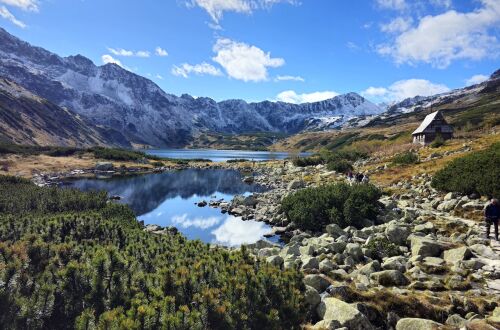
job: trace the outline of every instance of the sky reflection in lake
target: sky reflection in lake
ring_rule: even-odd
[[[70,186],[86,191],[93,190],[106,190],[111,195],[121,196],[120,202],[130,205],[140,220],[148,224],[157,224],[163,226],[173,226],[177,228],[189,239],[199,239],[208,243],[215,243],[227,246],[236,246],[246,243],[252,243],[262,238],[271,228],[263,223],[252,221],[244,221],[239,218],[221,213],[219,209],[208,207],[199,207],[195,204],[202,200],[216,200],[223,199],[229,202],[235,194],[247,194],[265,189],[257,185],[250,185],[243,183],[241,175],[238,171],[218,169],[188,169],[180,171],[171,171],[159,174],[152,174],[129,177],[120,177],[109,179],[82,179],[71,182]]]

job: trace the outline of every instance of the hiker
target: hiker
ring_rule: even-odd
[[[500,207],[498,204],[498,199],[493,198],[489,204],[485,207],[484,212],[485,219],[486,225],[486,237],[489,238],[491,225],[493,224],[494,228],[495,236],[495,238],[498,242],[499,238],[498,231],[498,226],[500,215]]]
[[[362,181],[362,183],[366,183],[365,184],[369,183],[369,178],[367,174],[364,174]]]
[[[361,183],[364,177],[365,176],[361,173],[358,173],[356,176],[356,181],[360,183]]]
[[[348,171],[347,176],[348,182],[351,183],[352,183],[352,182],[354,178],[352,171]]]

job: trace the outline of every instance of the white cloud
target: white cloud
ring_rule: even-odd
[[[14,6],[26,11],[38,11],[38,1],[34,0],[0,0],[0,3],[3,3],[10,6]]]
[[[430,0],[430,3],[435,6],[448,8],[451,7],[452,3],[452,1],[450,0]]]
[[[413,20],[411,17],[407,18],[399,17],[394,19],[390,22],[386,24],[381,25],[381,31],[389,33],[400,33],[406,31],[411,27]]]
[[[104,64],[115,64],[119,66],[128,70],[128,68],[123,65],[120,60],[114,58],[110,55],[108,54],[106,54],[101,56],[101,59]]]
[[[242,244],[250,244],[255,242],[262,238],[266,234],[270,232],[264,223],[250,220],[244,221],[233,216],[228,216],[222,225],[211,232],[215,237],[214,243],[229,246],[238,246]]]
[[[147,51],[139,51],[135,52],[130,50],[126,50],[121,48],[116,48],[118,49],[108,47],[107,49],[114,55],[119,56],[130,57],[134,56],[139,57],[149,57],[150,55],[151,54]]]
[[[108,50],[113,54],[119,56],[133,56],[134,54],[134,52],[132,51],[119,48],[118,49],[110,48],[108,46]]]
[[[161,48],[162,47],[156,47],[155,52],[156,55],[159,56],[168,56],[168,52],[166,50]]]
[[[478,84],[483,82],[488,79],[489,79],[489,76],[480,74],[476,74],[478,75],[475,75],[466,80],[466,86],[468,86]]]
[[[216,225],[222,220],[222,218],[213,216],[213,217],[204,218],[200,217],[196,217],[192,219],[188,218],[188,214],[184,214],[180,216],[172,216],[172,223],[179,226],[183,228],[195,227],[201,229],[207,229]]]
[[[459,59],[479,60],[488,57],[498,57],[500,46],[496,36],[489,31],[496,28],[500,22],[500,0],[481,0],[482,7],[473,11],[464,13],[451,10],[439,15],[433,16],[429,15],[420,19],[417,26],[401,33],[390,43],[378,46],[378,52],[383,55],[391,56],[397,64],[406,63],[413,64],[419,62],[428,63],[439,68],[446,68],[453,61]]]
[[[385,96],[388,92],[388,91],[386,88],[382,87],[370,87],[361,93],[365,96],[377,96],[377,97],[381,96]]]
[[[361,93],[364,97],[375,99],[379,101],[400,101],[404,99],[416,96],[428,96],[447,92],[450,90],[446,85],[433,83],[427,80],[421,79],[409,79],[398,81],[386,88],[382,87],[370,87]]]
[[[216,24],[215,26],[219,27],[218,23],[222,19],[224,12],[232,12],[248,14],[252,13],[255,9],[264,9],[269,8],[273,5],[279,3],[283,3],[298,4],[297,0],[191,0],[187,2],[188,6],[197,6],[205,10]]]
[[[348,43],[346,44],[348,48],[354,51],[360,50],[362,48],[355,43],[351,41],[348,41],[350,42],[346,42]]]
[[[402,10],[406,9],[408,5],[407,4],[405,0],[377,0],[377,3],[380,7],[385,9]]]
[[[147,51],[137,51],[135,54],[135,56],[140,57],[146,58],[150,57],[150,53]]]
[[[1,6],[0,9],[0,16],[8,20],[15,25],[21,28],[25,28],[27,25],[23,22],[17,19],[5,6]]]
[[[292,90],[287,90],[289,91],[284,91],[280,93],[276,96],[276,100],[282,102],[298,104],[305,103],[309,103],[321,101],[335,97],[340,94],[333,91],[327,91],[308,93],[298,94]]]
[[[181,64],[183,65],[177,66],[173,65],[171,73],[176,76],[181,76],[185,78],[188,78],[190,74],[202,75],[221,76],[222,72],[217,68],[210,64],[204,62],[200,64],[193,65],[186,63]]]
[[[303,78],[299,76],[283,75],[284,76],[278,75],[275,79],[275,81],[296,81],[303,82],[305,81],[304,78]]]
[[[251,13],[252,9],[249,1],[243,0],[192,0],[191,4],[194,6],[198,6],[204,9],[211,17],[217,24],[222,17],[224,12],[225,11],[231,11],[239,13]]]
[[[164,79],[163,76],[159,75],[161,74],[156,74],[155,78],[156,77],[158,79],[163,80]]]
[[[279,67],[285,64],[284,58],[272,58],[269,52],[265,52],[258,47],[224,38],[218,39],[213,48],[217,55],[212,59],[224,68],[229,76],[235,79],[242,80],[246,82],[251,81],[257,82],[267,80],[268,78],[268,68],[272,68]]]

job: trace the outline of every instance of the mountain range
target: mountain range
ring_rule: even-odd
[[[294,134],[303,132],[365,126],[437,104],[442,104],[468,95],[473,96],[481,92],[492,81],[498,81],[498,71],[486,82],[476,85],[429,97],[417,96],[385,107],[376,105],[355,93],[349,93],[319,102],[296,104],[268,101],[249,103],[243,100],[228,100],[219,102],[207,97],[195,98],[187,94],[180,96],[168,94],[152,81],[114,64],[96,65],[89,59],[81,55],[61,57],[40,47],[33,46],[0,28],[0,110],[0,118],[4,119],[0,126],[0,138],[13,142],[29,144],[50,144],[84,146],[97,144],[126,147],[141,145],[157,147],[185,147],[204,134],[247,134],[263,132]]]
[[[61,57],[42,48],[33,46],[0,29],[0,75],[14,82],[37,96],[84,118],[93,125],[116,130],[132,143],[159,147],[172,146],[184,146],[199,134],[208,132],[237,134],[253,132],[276,132],[292,134],[307,130],[318,130],[334,128],[355,117],[379,114],[384,110],[354,92],[319,102],[299,104],[266,101],[255,103],[248,103],[242,100],[230,100],[218,102],[206,97],[195,98],[186,94],[179,97],[165,92],[150,80],[127,70],[115,64],[106,64],[98,67],[89,59],[81,55]],[[116,140],[109,143],[116,144]]]

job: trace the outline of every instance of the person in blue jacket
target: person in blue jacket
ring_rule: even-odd
[[[484,212],[485,219],[486,223],[486,235],[489,239],[491,225],[493,224],[495,233],[495,238],[498,242],[499,238],[498,231],[498,227],[500,215],[500,207],[498,203],[498,199],[491,199],[491,202],[485,207]]]

